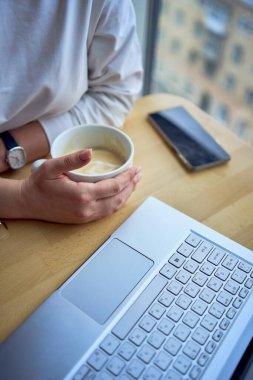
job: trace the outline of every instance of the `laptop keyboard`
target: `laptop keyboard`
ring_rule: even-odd
[[[167,262],[121,319],[90,356],[86,363],[79,368],[72,380],[96,379],[103,380],[119,379],[124,380],[142,379],[149,380],[178,380],[189,379],[196,380],[201,379],[205,370],[231,326],[253,286],[253,274],[252,265],[235,257],[195,234],[191,233]]]

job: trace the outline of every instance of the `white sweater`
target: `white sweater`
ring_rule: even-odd
[[[81,123],[105,123],[120,127],[132,105],[134,97],[140,90],[142,74],[141,57],[135,29],[135,17],[131,0],[0,0],[0,131],[9,130],[35,120],[39,120],[45,131],[50,144],[61,131]]]

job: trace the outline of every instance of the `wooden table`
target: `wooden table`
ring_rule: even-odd
[[[135,163],[141,166],[143,171],[143,178],[137,190],[123,208],[112,216],[84,225],[65,225],[34,221],[23,221],[8,220],[9,237],[0,240],[0,341],[4,339],[78,267],[83,263],[100,244],[150,195],[154,196],[249,248],[253,250],[253,149],[241,141],[228,130],[220,125],[211,118],[185,99],[164,94],[156,94],[139,99],[127,120],[125,130],[133,140],[136,148]],[[225,165],[199,172],[192,173],[186,170],[152,127],[146,120],[147,113],[182,104],[217,140],[232,156],[231,161]],[[19,172],[7,173],[5,177],[18,178],[26,176],[31,171],[28,166]]]

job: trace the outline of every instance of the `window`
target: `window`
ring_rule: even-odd
[[[240,64],[242,62],[243,58],[243,49],[241,45],[240,45],[237,44],[233,46],[232,51],[232,62],[236,64]]]
[[[220,104],[217,108],[216,117],[217,115],[218,120],[220,120],[222,122],[229,122],[229,110],[227,106],[223,104]]]
[[[245,94],[245,102],[248,106],[252,106],[253,104],[253,89],[248,89]]]
[[[225,76],[224,82],[224,86],[225,90],[229,91],[230,92],[234,90],[236,85],[236,79],[234,75],[230,74],[229,74]]]
[[[253,20],[247,16],[240,16],[238,20],[238,29],[249,35],[253,35]]]
[[[151,21],[156,20],[154,29],[149,30],[149,39],[155,46],[147,60],[153,62],[152,67],[146,80],[145,94],[156,92],[158,88],[162,91],[188,98],[211,115],[221,121],[238,134],[245,127],[235,128],[239,113],[242,120],[247,120],[249,133],[240,133],[240,137],[252,139],[248,142],[253,143],[253,57],[252,53],[253,35],[253,7],[247,7],[247,13],[243,11],[242,5],[239,1],[201,0],[149,0],[158,11],[153,10],[149,13]],[[161,29],[165,33],[158,33]]]

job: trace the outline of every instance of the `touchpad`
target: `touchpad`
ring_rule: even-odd
[[[72,281],[65,286],[62,291],[63,296],[96,321],[101,324],[106,321],[153,265],[153,261],[145,256],[117,239],[112,239],[72,280]]]

